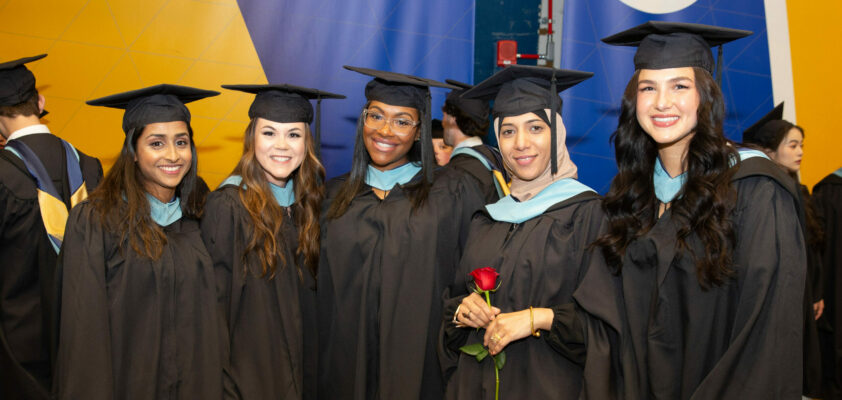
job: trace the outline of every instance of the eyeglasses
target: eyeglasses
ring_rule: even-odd
[[[404,136],[411,134],[414,128],[420,124],[420,121],[415,121],[404,118],[387,118],[382,114],[378,112],[369,110],[364,110],[364,123],[366,127],[377,130],[382,129],[388,122],[391,131],[397,135]]]

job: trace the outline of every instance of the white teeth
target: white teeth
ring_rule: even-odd
[[[158,168],[160,168],[168,172],[175,172],[179,170],[180,168],[180,166],[162,166]]]
[[[396,147],[396,145],[392,144],[385,143],[377,141],[375,141],[378,147],[389,149]]]
[[[275,161],[281,162],[285,162],[290,160],[291,158],[292,157],[282,156],[271,156],[270,158]]]
[[[672,116],[674,117],[654,117],[654,120],[658,122],[671,122],[676,120],[679,118],[676,116]]]

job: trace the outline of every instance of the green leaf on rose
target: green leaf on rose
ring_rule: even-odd
[[[483,349],[482,351],[475,356],[477,361],[480,362],[488,356],[489,354],[487,350],[488,349]]]
[[[494,360],[497,370],[502,370],[506,362],[506,355],[504,351],[496,355],[497,356],[492,356],[493,361]]]
[[[487,352],[487,351],[484,346],[480,343],[476,343],[468,345],[467,345],[460,347],[460,351],[472,356],[476,356],[482,352],[484,351]]]

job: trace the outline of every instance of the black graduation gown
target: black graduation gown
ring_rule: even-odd
[[[57,256],[43,225],[37,195],[37,184],[20,159],[9,151],[0,151],[0,259],[4,260],[0,269],[0,372],[0,398],[46,398],[50,389],[56,338],[51,334],[56,330],[51,325],[55,319],[57,299],[56,294],[55,268]],[[65,151],[59,138],[48,133],[25,136],[16,140],[23,142],[40,158],[65,204],[70,204],[70,192],[66,169]],[[88,192],[92,191],[102,178],[102,167],[98,160],[80,152],[80,165]]]
[[[317,295],[319,323],[319,399],[441,399],[443,392],[441,371],[436,352],[441,316],[443,291],[452,281],[466,238],[471,215],[482,206],[483,200],[471,179],[446,169],[439,169],[425,205],[413,211],[404,186],[396,185],[384,200],[380,200],[367,185],[353,200],[344,216],[322,222],[321,252]],[[325,207],[329,207],[347,175],[329,181]],[[420,171],[413,179],[421,179]]]
[[[211,260],[202,241],[198,221],[185,217],[163,228],[167,238],[161,257],[156,261],[141,257],[126,243],[122,252],[119,248],[119,236],[104,231],[92,206],[85,202],[72,209],[58,266],[62,285],[61,316],[55,386],[59,399],[145,399],[218,399],[222,397],[221,329],[216,306],[215,281]]]
[[[705,290],[700,288],[693,259],[676,251],[677,228],[668,209],[649,232],[628,247],[622,272],[624,301],[628,321],[632,356],[626,358],[627,377],[637,377],[636,381],[627,381],[627,398],[662,399],[795,399],[801,396],[803,310],[806,267],[806,254],[799,214],[798,195],[792,181],[772,162],[763,158],[753,158],[742,161],[733,181],[737,196],[733,218],[736,240],[733,256],[733,278],[724,284]],[[697,236],[691,234],[686,243],[694,252],[701,253],[705,250]]]
[[[821,251],[817,246],[810,245],[813,233],[807,228],[806,217],[801,227],[804,231],[807,254],[806,288],[804,294],[804,304],[803,315],[804,319],[803,344],[803,387],[802,394],[807,397],[814,398],[822,398],[822,372],[821,363],[822,358],[816,319],[814,317],[813,304],[822,299],[823,289]],[[799,184],[799,195],[806,212],[807,203],[811,199],[805,186]]]
[[[554,318],[550,331],[537,338],[530,336],[509,344],[505,349],[506,363],[500,373],[500,399],[577,399],[582,391],[586,373],[588,382],[603,387],[584,392],[583,398],[608,399],[617,395],[617,388],[611,386],[610,358],[597,354],[609,347],[621,328],[617,313],[600,324],[601,328],[593,329],[592,323],[601,319],[583,312],[574,302],[574,296],[581,292],[584,296],[602,297],[610,302],[613,298],[603,295],[617,290],[619,282],[608,271],[600,252],[588,247],[600,234],[605,220],[599,196],[591,192],[585,192],[560,202],[538,216],[518,224],[494,221],[487,213],[477,213],[472,221],[468,240],[453,287],[453,297],[446,301],[443,317],[441,359],[445,367],[456,367],[447,385],[447,399],[493,399],[495,394],[495,371],[490,357],[480,363],[472,356],[460,352],[459,347],[467,344],[482,343],[485,330],[454,327],[452,320],[457,307],[472,288],[469,272],[488,265],[500,273],[498,290],[491,295],[491,303],[506,313],[536,307],[553,308]],[[585,370],[586,360],[594,366]]]
[[[285,215],[280,239],[287,264],[283,266],[279,261],[275,275],[272,279],[259,277],[262,270],[259,262],[243,263],[242,258],[253,229],[250,218],[240,199],[237,186],[228,185],[219,189],[209,195],[201,225],[203,238],[213,261],[219,290],[219,299],[228,331],[230,352],[229,367],[236,389],[226,388],[230,397],[246,399],[292,399],[315,398],[315,369],[317,357],[315,329],[315,283],[309,271],[304,268],[300,279],[295,263],[298,244],[298,231],[290,214]]]
[[[818,213],[822,219],[825,238],[824,250],[822,260],[824,275],[824,289],[823,296],[825,304],[823,315],[819,320],[819,333],[823,358],[822,363],[824,382],[824,399],[833,400],[842,400],[842,177],[831,174],[818,183],[813,189],[813,200]]]
[[[493,203],[500,199],[492,172],[486,168],[482,162],[473,156],[466,154],[458,154],[451,157],[449,162],[444,168],[454,169],[462,172],[473,178],[481,192],[486,204]],[[470,147],[486,156],[489,161],[495,162],[499,169],[503,171],[502,160],[498,159],[499,155],[495,155],[486,144]]]

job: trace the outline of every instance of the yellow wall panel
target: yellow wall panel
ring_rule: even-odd
[[[57,41],[50,50],[48,57],[37,62],[38,66],[38,74],[36,78],[40,83],[49,82],[50,90],[43,94],[83,100],[89,99],[90,95],[103,79],[116,65],[124,50],[71,42]]]
[[[49,113],[44,119],[46,124],[48,124],[51,132],[63,138],[72,142],[73,138],[62,135],[64,130],[73,117],[83,105],[83,101],[76,99],[68,99],[55,96],[46,98],[45,108]],[[47,89],[38,88],[41,93]]]
[[[143,86],[147,86],[160,83],[169,83],[176,84],[196,60],[178,57],[133,51],[129,55],[132,62],[136,68]]]
[[[127,53],[123,53],[121,57],[113,68],[107,74],[97,86],[85,100],[88,100],[105,96],[115,93],[136,89],[143,86],[137,70],[134,65],[130,57]]]
[[[219,37],[207,50],[202,58],[206,60],[232,63],[242,65],[259,68],[261,67],[260,61],[254,46],[243,46],[242,43],[249,43],[251,40],[245,24],[241,24],[231,23],[227,27]]]
[[[43,53],[47,53],[49,48],[54,41],[32,36],[6,33],[0,32],[0,54],[3,60],[11,60]],[[32,63],[30,69],[37,74],[38,67],[36,63]]]
[[[149,25],[134,44],[133,49],[177,56],[193,58],[199,58],[204,52],[235,18],[232,9],[239,14],[239,9],[232,6],[185,0],[171,0]]]
[[[3,32],[23,34],[54,39],[62,34],[88,0],[10,0],[0,11],[0,28]]]
[[[236,0],[48,0],[0,0],[0,56],[2,61],[48,52],[49,57],[29,65],[37,77],[39,91],[46,97],[49,114],[44,120],[56,134],[68,140],[87,154],[99,157],[107,170],[115,161],[123,142],[122,110],[88,106],[82,102],[98,97],[161,83],[189,85],[224,92],[220,96],[188,104],[193,114],[193,124],[200,161],[200,172],[211,187],[216,187],[233,168],[240,156],[242,132],[247,124],[247,111],[253,96],[221,89],[222,83],[266,83],[266,78]]]
[[[62,40],[79,41],[91,44],[121,48],[126,45],[107,4],[106,0],[90,0],[70,25],[62,36]]]
[[[59,135],[81,149],[87,154],[96,156],[100,159],[104,167],[110,167],[116,159],[125,137],[121,129],[122,119],[122,114],[120,110],[82,105]]]
[[[834,89],[842,86],[842,76],[839,72],[839,65],[842,65],[842,54],[832,46],[828,48],[828,42],[838,41],[842,36],[842,2],[834,1],[817,1],[787,0],[794,89],[796,102],[797,123],[805,129],[805,153],[802,165],[802,182],[810,188],[824,177],[842,166],[842,139],[835,116],[842,115],[842,97],[834,93]]]
[[[202,155],[199,169],[200,173],[210,185],[211,181],[217,182],[213,177],[220,177],[219,182],[227,176],[233,169],[239,160],[242,150],[242,144],[243,132],[249,122],[220,121],[215,130],[216,134],[209,135],[204,140],[199,143],[198,148]],[[218,183],[210,186],[215,187]]]
[[[135,42],[140,35],[146,28],[167,2],[167,0],[144,0],[140,1],[108,0],[108,6],[119,29],[123,38],[127,44],[131,44]]]

